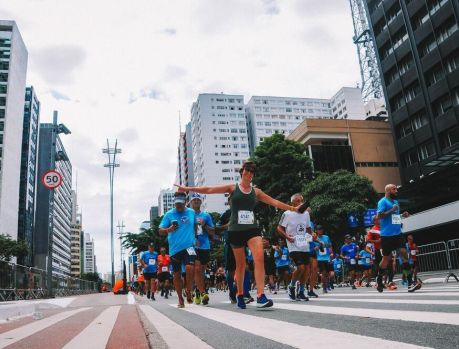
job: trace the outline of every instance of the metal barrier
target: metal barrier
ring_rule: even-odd
[[[456,281],[459,282],[459,278],[451,271],[454,270],[459,270],[459,239],[455,239],[453,240],[449,240],[447,243],[448,256],[450,265],[449,271],[450,270],[449,274],[447,276],[445,281],[448,282],[451,277],[455,278]]]
[[[417,258],[419,265],[419,271],[425,272],[429,271],[450,270],[451,268],[451,264],[449,260],[449,256],[448,252],[447,245],[444,241],[418,246],[419,252]]]
[[[0,301],[6,301],[45,298],[47,295],[46,280],[47,274],[45,270],[20,265],[4,261],[0,261]],[[66,296],[93,293],[98,292],[98,286],[96,282],[55,274],[52,281],[54,296]]]

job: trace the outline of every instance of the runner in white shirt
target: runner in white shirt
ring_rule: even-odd
[[[289,287],[289,296],[291,300],[308,300],[304,293],[305,283],[309,276],[309,259],[310,243],[312,240],[310,222],[310,216],[308,210],[303,213],[288,211],[284,212],[280,220],[277,230],[280,235],[286,239],[289,255],[295,264],[297,268],[293,273]],[[303,204],[303,198],[301,194],[297,193],[291,197],[291,202],[296,206]],[[300,290],[297,298],[295,294],[297,281],[300,281]]]

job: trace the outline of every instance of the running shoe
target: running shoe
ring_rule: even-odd
[[[201,296],[200,292],[196,290],[194,298],[194,303],[197,305],[201,304]]]
[[[203,293],[202,296],[202,304],[204,305],[208,305],[209,301],[209,297],[207,293]]]
[[[236,304],[237,302],[236,294],[235,294],[234,290],[229,292],[229,297],[232,304]]]
[[[186,290],[185,292],[187,301],[188,304],[192,304],[193,302],[192,293],[190,291]]]
[[[313,291],[309,291],[308,293],[308,297],[318,298],[319,296]]]
[[[247,295],[242,296],[244,297],[244,300],[247,305],[248,304],[252,302],[254,302],[254,298],[250,296],[252,295],[249,294]]]
[[[150,299],[151,295],[151,293],[149,290],[147,293],[147,299]]]
[[[323,288],[323,293],[326,294],[328,293],[327,288]]]
[[[384,285],[382,279],[382,275],[378,275],[377,278],[377,291],[381,293],[382,293],[384,289]]]
[[[153,295],[152,293],[150,298],[153,302],[154,301],[156,300],[154,294]]]
[[[168,294],[166,293],[164,297],[166,299],[168,299]]]
[[[264,293],[260,295],[262,296],[257,297],[257,307],[260,308],[265,308],[272,307],[273,305],[273,301],[267,298]]]
[[[246,309],[246,304],[244,300],[244,296],[242,295],[238,295],[237,298],[237,306],[241,309]]]
[[[352,285],[352,289],[355,290],[357,289],[355,285]]]
[[[294,301],[295,300],[296,300],[295,290],[295,286],[289,286],[289,290],[288,295],[289,293],[289,298]]]
[[[309,298],[305,296],[306,295],[302,292],[299,292],[297,296],[296,300],[301,301],[309,301]]]
[[[177,304],[177,308],[181,308],[179,309],[185,308],[185,306],[184,302],[180,302]]]

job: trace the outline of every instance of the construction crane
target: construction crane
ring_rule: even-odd
[[[374,98],[383,98],[383,91],[381,83],[380,72],[379,72],[374,42],[371,35],[369,24],[365,10],[364,0],[350,0],[354,30],[353,42],[356,44],[360,67],[362,83],[361,90],[363,99],[365,103]]]

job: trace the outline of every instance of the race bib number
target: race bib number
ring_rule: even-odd
[[[366,259],[366,264],[370,264],[370,259],[368,256]]]
[[[152,258],[150,258],[148,264],[149,266],[153,266],[156,265],[156,259]]]
[[[308,246],[309,242],[307,236],[303,235],[296,235],[294,238],[295,242],[293,243],[299,248]]]
[[[350,262],[351,265],[355,265],[356,264],[356,260],[355,259],[351,259]]]
[[[416,254],[416,250],[412,250],[410,251],[411,255],[415,256]]]
[[[163,271],[161,272],[168,272],[168,267],[167,266],[163,266],[161,270]]]
[[[285,254],[281,256],[281,259],[285,261],[287,260],[287,254],[286,256]]]
[[[242,210],[238,211],[238,224],[253,224],[254,222],[254,215],[252,211],[249,211]]]
[[[322,256],[327,255],[327,250],[325,247],[323,251],[318,250],[320,251],[318,251],[320,256],[321,254]]]
[[[336,267],[337,269],[341,269],[342,264],[341,266],[341,264],[337,264]]]
[[[363,259],[359,259],[358,261],[358,265],[363,265],[364,264],[364,260]]]
[[[194,248],[195,247],[190,247],[186,249],[186,250],[188,254],[188,255],[192,256],[196,256],[196,252]]]
[[[392,224],[396,225],[400,225],[402,224],[401,219],[401,215],[395,214],[393,214],[392,217]]]
[[[197,235],[203,235],[203,229],[201,225],[199,224],[198,223],[197,230]]]

